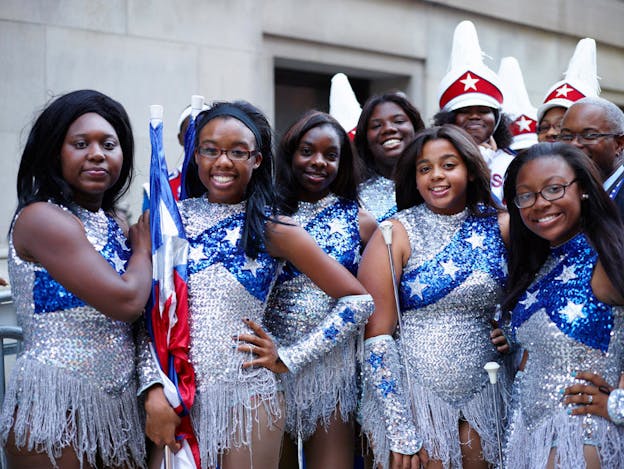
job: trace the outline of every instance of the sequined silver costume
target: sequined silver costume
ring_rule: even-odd
[[[365,209],[370,212],[377,221],[380,222],[394,215],[397,211],[395,192],[395,184],[393,180],[384,177],[380,175],[375,175],[360,184],[358,190],[360,199]]]
[[[279,262],[261,250],[255,260],[247,257],[240,244],[245,218],[245,202],[237,204],[212,204],[204,197],[185,200],[178,205],[189,243],[188,282],[190,321],[190,359],[196,372],[196,397],[190,413],[199,445],[202,467],[216,467],[221,452],[228,448],[251,445],[253,423],[260,406],[264,407],[270,419],[276,420],[282,415],[276,376],[266,368],[241,368],[242,363],[253,358],[251,353],[237,351],[232,337],[244,333],[254,333],[242,322],[245,317],[261,324],[266,301],[278,272]]]
[[[512,313],[512,325],[519,343],[528,351],[529,357],[521,377],[516,379],[511,421],[506,449],[507,468],[545,468],[552,449],[556,448],[555,467],[560,468],[585,468],[583,445],[588,442],[597,448],[602,468],[624,468],[624,428],[616,426],[601,417],[568,415],[568,408],[563,402],[563,389],[577,382],[571,373],[578,370],[588,370],[599,373],[613,386],[618,382],[624,356],[622,331],[623,309],[604,304],[595,297],[591,288],[591,277],[597,261],[596,251],[592,247],[582,233],[553,250],[534,281],[520,298]]]
[[[2,441],[5,445],[10,430],[14,432],[16,446],[47,453],[51,461],[61,456],[62,449],[71,446],[80,459],[92,465],[101,464],[107,467],[144,467],[145,454],[143,425],[139,418],[134,362],[135,349],[132,325],[107,317],[64,288],[39,264],[23,260],[16,253],[11,232],[9,243],[9,273],[18,322],[24,333],[24,351],[16,360],[4,402],[0,426]],[[122,275],[131,254],[125,236],[115,221],[102,211],[92,212],[80,207],[73,207],[74,212],[83,224],[89,243]]]
[[[331,416],[338,408],[343,422],[347,420],[356,408],[357,398],[355,349],[356,333],[347,336],[345,340],[336,344],[334,349],[324,355],[317,361],[310,363],[298,370],[296,374],[288,373],[281,376],[286,398],[286,429],[295,439],[299,434],[304,441],[313,434],[319,422],[327,427]],[[287,263],[279,277],[267,307],[265,325],[281,346],[288,346],[306,338],[314,328],[326,318],[338,302],[327,295],[291,264]],[[331,194],[315,203],[299,202],[298,211],[292,216],[315,240],[325,252],[355,274],[357,267],[361,242],[359,232],[357,203],[343,199]],[[360,322],[352,324],[355,331]],[[362,315],[360,320],[365,320],[369,315]]]
[[[400,304],[404,327],[397,340],[404,372],[410,376],[415,428],[431,458],[442,461],[445,467],[462,467],[458,422],[463,418],[480,434],[485,460],[494,463],[497,459],[497,446],[495,401],[504,416],[509,380],[502,368],[497,385],[490,385],[483,367],[487,361],[501,361],[490,339],[491,323],[506,275],[506,251],[500,235],[497,218],[494,214],[480,216],[470,215],[467,210],[455,215],[436,215],[423,204],[400,212],[395,217],[405,228],[409,236],[411,255],[403,271],[399,287]],[[376,391],[367,383],[365,387],[365,399],[362,407],[363,427],[372,436],[377,461],[387,465],[388,455],[378,450],[389,447],[382,441],[390,435],[379,423],[382,419],[374,401],[366,397]],[[365,370],[380,366],[378,354],[373,350],[364,356]],[[396,387],[382,383],[386,388],[386,405],[392,405],[400,391]]]

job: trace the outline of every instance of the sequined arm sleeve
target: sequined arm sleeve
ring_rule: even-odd
[[[607,405],[609,417],[610,417],[611,421],[617,425],[624,425],[624,389],[614,389],[609,396]]]
[[[138,387],[137,395],[140,395],[150,387],[155,384],[163,384],[162,380],[159,373],[158,366],[150,349],[150,339],[143,320],[139,319],[134,325],[135,333],[136,355],[136,364]]]
[[[295,374],[305,365],[320,358],[356,331],[368,318],[372,314],[374,306],[371,295],[353,295],[340,298],[325,319],[321,322],[303,339],[291,345],[278,348],[278,354],[291,373]]]
[[[365,341],[362,367],[364,392],[361,409],[362,428],[372,441],[372,445],[374,449],[375,462],[387,468],[390,451],[405,454],[415,454],[422,448],[422,441],[417,435],[403,386],[403,379],[402,368],[396,342],[390,335],[382,335],[369,338]]]

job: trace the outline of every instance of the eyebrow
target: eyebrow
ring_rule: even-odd
[[[457,155],[453,154],[445,154],[440,157],[440,159],[448,160],[446,159],[453,158],[460,159],[462,158]],[[422,159],[416,162],[417,167],[420,164],[426,163],[430,163],[430,160],[426,159]]]
[[[553,182],[553,179],[558,179],[556,178],[563,179],[568,179],[558,175],[553,175],[544,181],[544,185],[541,187],[545,187],[549,185],[556,184],[563,184],[558,182]],[[516,188],[523,187],[528,187],[528,185],[526,184],[521,184],[516,186]]]
[[[221,146],[215,140],[209,139],[204,139],[206,140],[202,140],[198,143],[203,144],[209,143],[217,146]],[[251,146],[248,142],[242,141],[235,141],[237,142],[233,142],[231,146],[240,146],[238,145],[250,147]]]

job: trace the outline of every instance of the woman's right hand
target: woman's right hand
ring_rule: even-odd
[[[129,228],[128,236],[129,242],[132,248],[133,255],[136,254],[151,256],[151,242],[150,227],[149,210],[146,210],[139,218],[136,223]]]
[[[390,469],[416,469],[425,468],[429,461],[428,455],[426,450],[423,447],[419,452],[413,455],[406,455],[399,453],[391,452],[391,460]]]
[[[181,421],[165,397],[163,389],[161,385],[156,385],[147,391],[147,395],[145,400],[146,420],[146,435],[158,446],[162,446],[166,445],[175,453],[181,448],[181,444],[175,439],[175,431]]]

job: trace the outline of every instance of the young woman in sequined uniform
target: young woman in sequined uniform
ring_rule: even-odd
[[[277,219],[271,210],[275,191],[271,181],[272,151],[270,126],[262,113],[247,102],[215,103],[196,118],[195,156],[188,168],[186,183],[190,198],[180,203],[180,211],[190,246],[188,272],[189,301],[191,334],[190,358],[195,368],[197,390],[191,414],[203,468],[219,466],[223,469],[256,468],[277,468],[284,424],[284,405],[275,374],[294,370],[317,358],[353,332],[355,325],[372,313],[372,303],[362,287],[349,271],[324,253],[304,229],[284,218]],[[279,348],[261,328],[267,301],[281,267],[279,259],[287,260],[334,298],[338,298],[332,313],[303,339]],[[158,444],[167,444],[175,449],[174,432],[177,417],[166,402],[160,386],[154,386],[147,392],[147,435]]]
[[[399,157],[408,144],[413,140],[415,133],[419,131],[425,127],[419,112],[404,95],[398,92],[373,96],[365,103],[357,125],[354,143],[363,168],[358,192],[364,208],[372,214],[379,223],[396,213],[395,186],[393,178],[393,172]]]
[[[491,385],[483,368],[486,362],[502,360],[498,352],[508,348],[499,329],[494,333],[491,325],[505,279],[506,253],[501,227],[506,221],[491,205],[488,169],[469,135],[455,126],[447,125],[424,130],[419,133],[401,156],[396,169],[398,214],[390,219],[393,228],[392,253],[398,284],[398,293],[404,330],[397,331],[397,316],[387,249],[379,231],[375,234],[364,252],[358,276],[375,300],[375,312],[367,323],[363,365],[365,381],[362,409],[363,429],[371,437],[376,461],[384,467],[405,467],[430,460],[428,467],[485,468],[498,460],[496,420],[504,415],[509,380],[502,367],[497,385]]]
[[[129,230],[128,240],[116,217],[116,203],[129,186],[133,167],[133,138],[127,114],[119,103],[96,91],[80,90],[59,97],[43,111],[34,124],[23,152],[18,175],[18,204],[9,235],[9,270],[18,323],[24,331],[24,348],[13,368],[0,422],[0,428],[9,468],[145,467],[144,437],[136,399],[135,352],[132,322],[139,318],[149,295],[151,280],[151,255],[148,220],[144,216]]]
[[[590,409],[594,393],[584,387],[591,384],[575,374],[581,370],[590,370],[603,376],[609,386],[616,386],[622,371],[623,347],[621,306],[624,302],[624,274],[621,268],[624,258],[623,228],[615,207],[603,189],[595,166],[581,151],[569,145],[554,143],[541,143],[531,148],[510,165],[505,186],[505,196],[509,203],[511,252],[509,266],[509,285],[503,308],[510,311],[515,338],[528,354],[523,374],[516,380],[509,432],[506,445],[506,468],[615,468],[624,466],[624,431]],[[564,389],[571,386],[579,395],[564,397]]]
[[[354,158],[348,136],[338,122],[328,114],[311,110],[289,128],[280,142],[277,155],[277,185],[284,198],[282,211],[290,216],[310,234],[326,253],[339,262],[355,275],[361,250],[377,225],[370,214],[360,209],[357,198],[357,175]],[[292,467],[295,463],[288,455],[296,454],[293,447],[300,437],[304,443],[307,468],[353,467],[353,415],[357,403],[356,362],[356,330],[333,350],[294,373],[288,373],[281,376],[286,398],[286,430],[290,437],[285,443],[287,449],[282,458],[281,467]],[[269,299],[265,323],[279,344],[289,345],[301,339],[332,311],[335,301],[290,264],[286,264]]]

